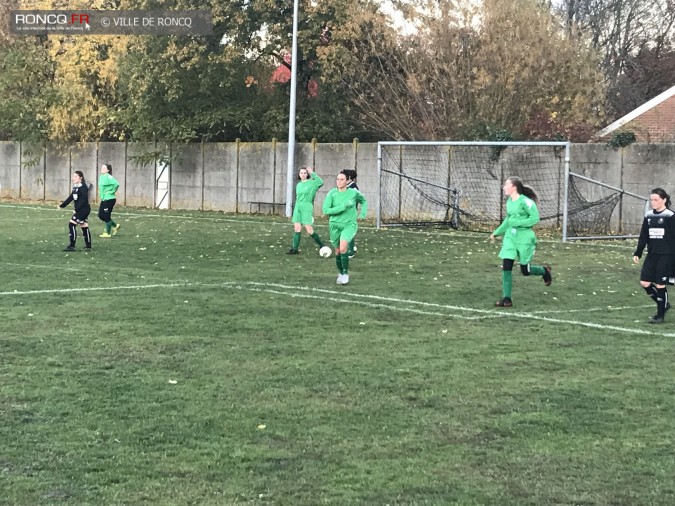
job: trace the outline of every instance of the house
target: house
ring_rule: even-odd
[[[638,142],[645,143],[670,143],[675,142],[675,85],[596,133],[594,137],[595,141],[608,141],[616,134],[622,132],[633,132]]]

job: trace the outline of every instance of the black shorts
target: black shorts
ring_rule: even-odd
[[[102,201],[100,203],[98,216],[102,221],[107,222],[111,220],[111,214],[116,202],[116,199],[112,199],[108,200]]]
[[[649,281],[656,284],[674,284],[675,280],[675,255],[667,255],[647,254],[642,267],[640,279],[642,281]]]
[[[87,220],[90,213],[90,208],[86,209],[84,209],[74,212],[71,218],[71,221],[73,221],[79,224],[87,223]]]

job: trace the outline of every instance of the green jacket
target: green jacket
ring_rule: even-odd
[[[114,177],[109,174],[105,173],[100,175],[98,183],[99,189],[100,200],[102,201],[115,199],[116,195],[115,194],[119,187],[119,183]]]
[[[336,188],[332,188],[326,197],[323,204],[323,213],[330,217],[330,223],[343,225],[357,222],[357,203],[361,205],[361,209],[360,218],[365,218],[367,211],[367,202],[363,195],[357,190],[348,187],[344,191],[340,191]]]

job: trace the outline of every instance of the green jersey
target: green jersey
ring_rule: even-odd
[[[352,188],[346,188],[343,192],[337,188],[333,188],[327,195],[323,204],[323,213],[330,216],[330,223],[335,224],[345,224],[356,223],[357,217],[357,210],[356,205],[360,203],[361,207],[360,218],[365,218],[367,211],[367,203],[365,197],[359,191]]]
[[[323,181],[319,176],[314,173],[312,173],[308,179],[298,182],[296,186],[296,203],[306,203],[313,204],[317,192],[323,185]]]
[[[517,240],[519,235],[530,236],[526,232],[531,230],[533,226],[539,222],[540,216],[535,202],[531,199],[521,194],[516,200],[508,199],[506,205],[506,217],[499,227],[493,232],[493,236],[510,235],[512,239]]]
[[[111,200],[116,198],[115,194],[119,187],[119,183],[114,177],[107,173],[105,173],[100,175],[98,183],[99,187],[100,200],[102,201]]]

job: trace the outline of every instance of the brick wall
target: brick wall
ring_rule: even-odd
[[[645,143],[668,143],[675,142],[675,96],[673,96],[629,122],[621,127],[620,131],[631,131],[635,133],[638,142]],[[617,132],[613,132],[601,140],[607,140],[613,136]]]

